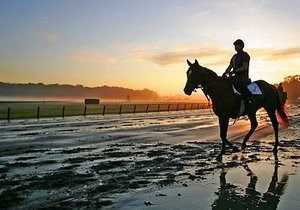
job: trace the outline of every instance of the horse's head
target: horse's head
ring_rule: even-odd
[[[184,89],[184,93],[187,95],[191,95],[194,90],[200,85],[200,73],[202,68],[199,64],[197,60],[196,59],[194,64],[192,64],[188,59],[187,62],[189,66],[189,67],[186,73],[187,75],[187,81]]]

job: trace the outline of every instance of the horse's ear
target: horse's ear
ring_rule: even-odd
[[[187,64],[190,66],[193,64],[187,59]]]
[[[195,64],[198,65],[200,64],[198,62],[196,58],[195,60]]]

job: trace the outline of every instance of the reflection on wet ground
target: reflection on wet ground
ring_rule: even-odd
[[[43,129],[35,127],[31,130],[27,130],[28,126],[7,125],[1,128],[6,137],[0,142],[8,147],[0,148],[0,208],[38,209],[42,205],[44,209],[93,209],[106,208],[129,209],[141,209],[151,207],[151,209],[166,209],[166,204],[175,209],[195,209],[196,204],[207,202],[207,208],[219,208],[220,204],[228,198],[238,200],[236,205],[243,205],[238,202],[249,203],[249,196],[257,207],[269,203],[280,206],[292,196],[289,192],[289,187],[294,185],[292,172],[299,176],[299,171],[290,171],[299,167],[300,159],[299,121],[295,121],[290,130],[282,133],[278,157],[280,162],[272,168],[273,177],[263,182],[270,184],[267,191],[258,190],[260,178],[259,171],[252,169],[264,161],[273,166],[275,159],[272,153],[273,142],[268,140],[268,136],[264,139],[259,139],[249,142],[249,146],[244,153],[233,153],[229,149],[222,164],[214,159],[220,151],[220,141],[202,141],[207,136],[199,136],[197,141],[193,140],[176,143],[169,141],[173,138],[184,139],[193,139],[186,134],[191,132],[190,127],[194,126],[196,131],[204,123],[191,120],[195,114],[190,114],[189,118],[182,120],[182,116],[177,115],[182,121],[174,123],[170,116],[162,115],[166,120],[152,120],[155,116],[147,120],[148,116],[142,119],[134,119],[144,122],[146,130],[135,130],[128,134],[128,123],[126,118],[122,118],[119,123],[121,127],[118,134],[113,133],[114,128],[106,129],[97,127],[110,125],[93,124],[95,120],[86,127],[77,122],[78,135],[58,136],[51,134],[52,128],[69,135],[73,122],[62,128],[57,125],[42,123]],[[240,186],[230,181],[230,174],[240,168],[250,176],[244,175],[240,171],[238,176],[250,183]],[[206,192],[210,196],[196,199],[193,186],[204,184],[208,186],[211,182],[211,188],[197,188],[202,193]],[[152,190],[155,197],[147,201],[143,195],[138,199],[140,191],[144,196],[146,190]],[[45,135],[50,137],[39,143],[37,137],[40,129]],[[281,176],[277,171],[286,166],[288,176]],[[176,192],[175,199],[169,201],[171,192],[167,190],[172,188],[172,193]],[[174,133],[168,136],[162,135],[170,129]],[[141,126],[131,122],[133,129]],[[155,134],[155,129],[160,129],[158,135]],[[218,179],[217,183],[212,182],[214,177]],[[188,129],[180,133],[177,129]],[[187,204],[183,208],[178,203]],[[20,134],[29,134],[20,138]],[[190,193],[192,200],[186,197]],[[38,141],[38,146],[32,144]],[[197,117],[202,120],[203,115]],[[285,187],[287,191],[283,194]],[[113,137],[114,141],[109,141]]]
[[[264,210],[269,209],[276,209],[281,197],[285,192],[288,182],[289,175],[286,172],[279,181],[278,176],[278,168],[279,164],[275,162],[274,167],[274,171],[271,180],[266,192],[262,194],[256,190],[256,186],[258,178],[249,167],[246,163],[243,167],[246,171],[248,176],[250,177],[248,185],[244,188],[241,188],[234,184],[226,182],[226,171],[222,170],[220,177],[220,185],[219,190],[215,193],[218,197],[212,205],[212,209],[260,209]]]
[[[259,206],[257,207],[276,206],[287,185],[288,175],[278,180],[278,167],[280,163],[274,165],[274,173],[267,192],[262,194],[256,191],[255,185],[259,177],[252,172],[248,164],[264,161],[274,163],[275,160],[271,152],[273,144],[258,144],[254,141],[247,152],[232,154],[228,152],[223,163],[218,163],[215,159],[220,147],[219,143],[211,142],[189,142],[185,144],[177,144],[173,145],[160,143],[141,144],[131,143],[123,143],[113,144],[103,148],[83,148],[38,150],[32,150],[18,155],[1,157],[2,161],[0,165],[1,174],[0,181],[0,201],[2,208],[14,207],[27,208],[37,208],[42,202],[46,209],[62,207],[67,209],[80,208],[98,208],[112,205],[118,201],[117,196],[149,188],[163,189],[168,186],[180,183],[186,187],[192,182],[204,182],[213,174],[221,170],[220,179],[220,187],[216,193],[218,197],[212,204],[213,209],[219,209],[228,206],[228,210],[234,206],[242,207]],[[249,183],[246,188],[242,189],[226,180],[226,171],[243,166],[249,177]],[[292,147],[290,142],[287,143],[294,152],[290,153],[288,145],[280,154],[279,159],[291,159],[294,165],[298,165],[300,161],[299,151],[294,149],[300,146],[300,141],[295,141]],[[285,145],[284,141],[281,146]]]

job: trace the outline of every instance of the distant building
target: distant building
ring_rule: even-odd
[[[101,102],[100,101],[99,99],[85,99],[84,103],[85,101],[85,105],[97,105]]]

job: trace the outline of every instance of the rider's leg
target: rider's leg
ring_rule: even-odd
[[[252,101],[252,94],[248,88],[247,86],[249,83],[248,79],[243,77],[239,77],[235,78],[235,85],[238,90],[241,94],[241,98],[244,99],[246,99],[250,104]]]

